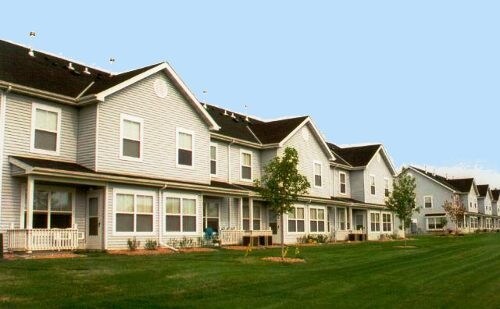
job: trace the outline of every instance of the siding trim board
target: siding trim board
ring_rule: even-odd
[[[3,155],[4,151],[4,142],[5,124],[5,120],[6,106],[7,102],[6,95],[3,91],[0,90],[0,231],[2,231],[2,198],[3,186],[2,188],[3,180],[3,169],[4,159]],[[4,250],[1,247],[0,250]]]

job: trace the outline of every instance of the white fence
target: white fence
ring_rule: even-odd
[[[78,248],[78,231],[75,227],[71,229],[13,229],[7,230],[8,248],[9,251],[30,251],[53,250],[73,250]]]
[[[221,245],[238,245],[242,243],[243,236],[245,232],[243,230],[225,229],[221,229],[220,231],[219,238],[221,242]]]

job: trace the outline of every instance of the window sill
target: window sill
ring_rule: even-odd
[[[121,160],[135,162],[143,162],[143,159],[142,158],[138,158],[125,156],[119,156],[120,161]]]
[[[194,170],[194,166],[192,165],[186,165],[178,164],[177,162],[176,167],[178,168],[185,169]]]
[[[59,150],[53,151],[41,149],[33,148],[31,148],[30,151],[31,153],[47,155],[58,156],[60,156],[60,154]]]

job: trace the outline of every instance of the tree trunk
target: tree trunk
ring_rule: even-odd
[[[281,256],[283,260],[284,258],[284,239],[284,215],[282,211],[280,214],[281,228],[280,227],[281,240]]]

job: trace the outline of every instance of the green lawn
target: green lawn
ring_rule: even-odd
[[[348,307],[365,308],[389,307],[422,308],[450,307],[463,308],[500,308],[500,233],[493,233],[460,237],[422,237],[410,242],[417,249],[403,249],[395,248],[400,242],[341,244],[300,248],[300,255],[308,261],[304,264],[284,265],[261,261],[261,257],[280,254],[278,249],[254,250],[246,257],[242,251],[220,250],[215,252],[133,257],[98,254],[72,259],[0,261],[0,307],[139,307],[254,308],[327,307],[344,308]],[[294,256],[294,249],[290,249],[290,256]]]

